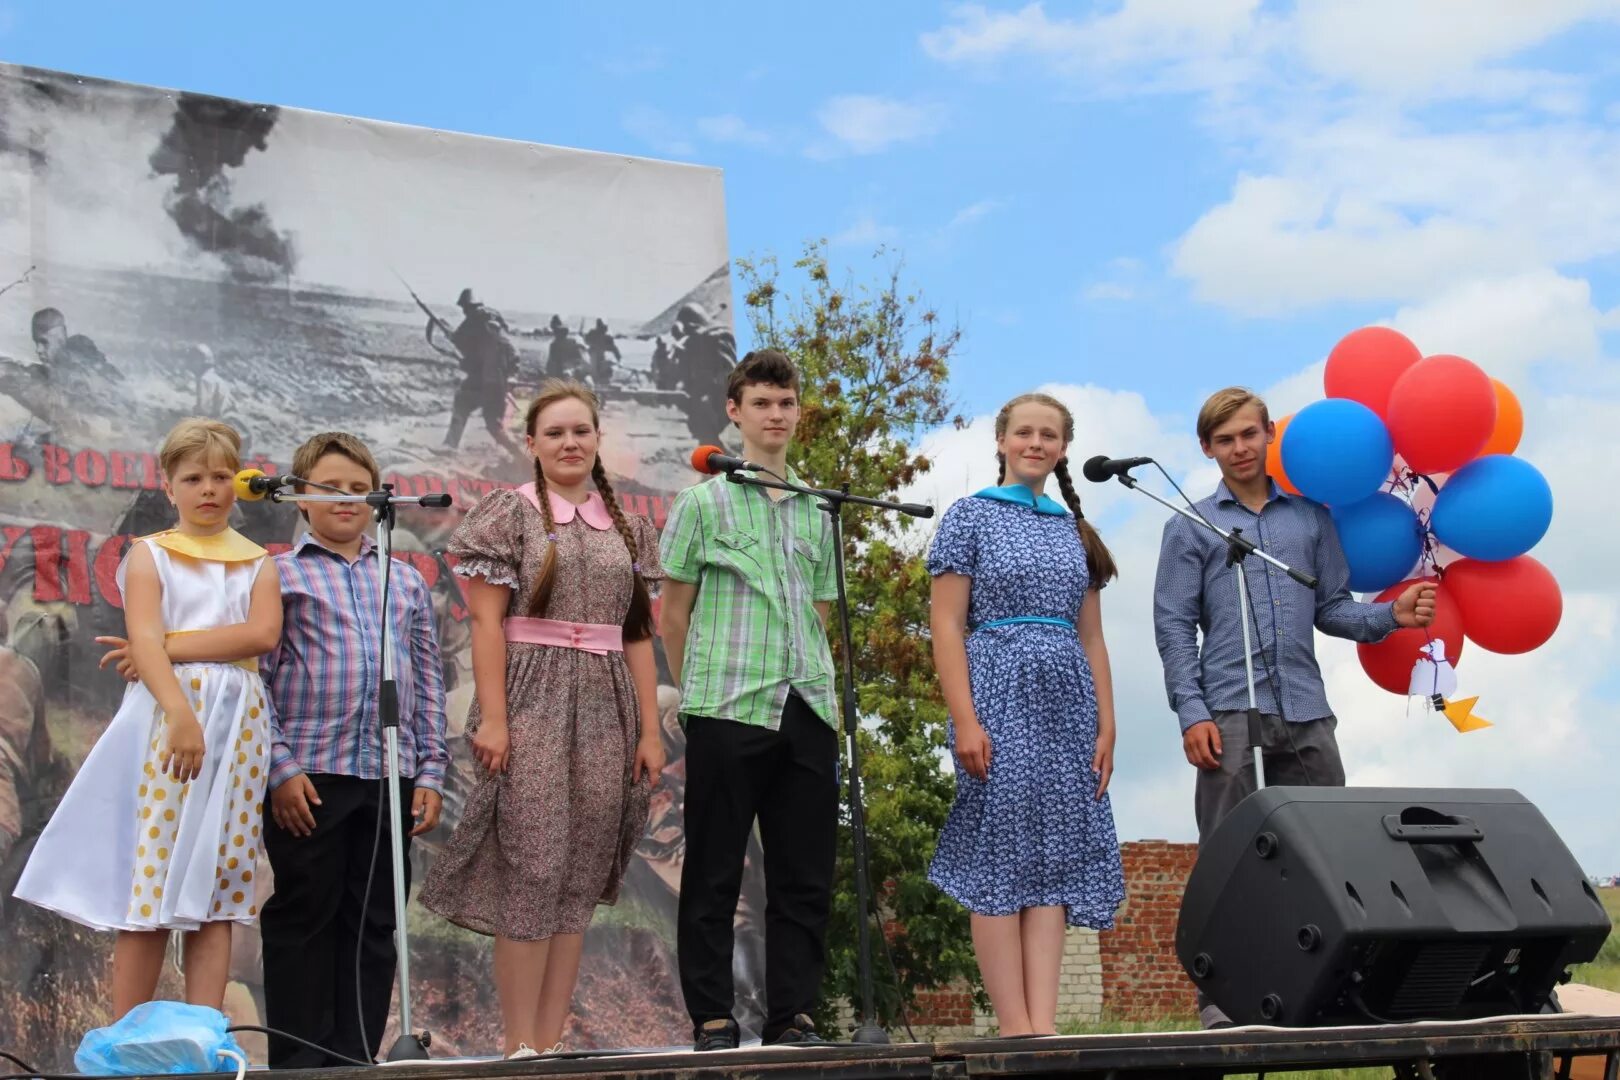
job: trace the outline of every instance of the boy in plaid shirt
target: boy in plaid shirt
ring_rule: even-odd
[[[386,761],[377,705],[379,678],[379,585],[369,506],[354,503],[300,503],[308,528],[289,552],[276,557],[284,604],[283,640],[261,665],[270,700],[272,751],[265,845],[276,888],[261,917],[267,1024],[359,1060],[375,1060],[388,1016],[397,963],[391,862],[384,846],[373,860],[380,818],[387,813]],[[406,562],[393,560],[389,572],[391,640],[399,702],[400,786],[407,841],[438,826],[447,759],[442,671],[431,594],[422,576]],[[366,446],[351,434],[333,432],[314,436],[296,450],[293,474],[358,495],[375,489],[380,481],[378,466]],[[343,1064],[323,1054],[272,1036],[269,1062],[276,1068],[313,1068]]]
[[[838,803],[836,709],[832,662],[825,631],[829,603],[836,595],[831,527],[814,500],[805,495],[736,484],[720,476],[678,494],[662,534],[660,552],[667,576],[662,597],[661,634],[672,677],[681,687],[681,712],[687,735],[686,842],[678,912],[678,953],[683,995],[694,1024],[696,1050],[726,1049],[739,1045],[732,973],[733,929],[746,848],[756,815],[759,821],[767,888],[765,1043],[820,1042],[810,1017],[825,964],[825,934],[831,902]],[[772,349],[746,355],[729,376],[727,414],[740,430],[746,458],[796,483],[785,456],[799,417],[799,374],[785,355]]]

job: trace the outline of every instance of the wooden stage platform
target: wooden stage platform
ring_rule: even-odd
[[[1474,1021],[1317,1029],[1237,1028],[1215,1031],[962,1040],[870,1046],[831,1044],[814,1047],[751,1047],[699,1055],[689,1051],[581,1052],[519,1062],[443,1060],[348,1069],[279,1073],[286,1080],[317,1080],[366,1074],[373,1080],[387,1073],[419,1080],[511,1080],[546,1077],[670,1080],[975,1080],[982,1078],[1097,1078],[1208,1077],[1380,1065],[1397,1075],[1494,1080],[1497,1076],[1620,1080],[1620,1018],[1564,1014]]]

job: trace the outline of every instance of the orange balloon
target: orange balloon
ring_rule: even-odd
[[[1300,495],[1299,491],[1288,478],[1282,463],[1281,448],[1284,433],[1294,415],[1290,415],[1276,422],[1276,435],[1266,450],[1266,472],[1277,484],[1280,489],[1291,495]]]
[[[1491,378],[1497,401],[1497,416],[1494,429],[1478,456],[1514,453],[1521,439],[1523,431],[1523,417],[1522,408],[1513,392],[1502,381]]]

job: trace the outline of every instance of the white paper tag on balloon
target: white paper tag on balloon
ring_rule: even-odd
[[[1457,679],[1455,671],[1445,654],[1445,643],[1443,639],[1433,638],[1420,648],[1420,658],[1415,662],[1409,685],[1409,695],[1429,697],[1437,695],[1447,699],[1457,691]]]

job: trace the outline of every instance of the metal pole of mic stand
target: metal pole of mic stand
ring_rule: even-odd
[[[374,548],[379,584],[379,685],[378,712],[384,740],[389,811],[389,827],[400,1012],[400,1034],[388,1051],[385,1061],[427,1060],[431,1035],[425,1031],[418,1034],[414,1029],[410,976],[409,940],[406,913],[405,864],[399,754],[399,706],[389,614],[389,589],[395,508],[400,503],[438,508],[450,506],[450,496],[395,497],[392,485],[384,484],[381,489],[362,496],[300,496],[276,501],[322,502],[362,502],[374,508],[378,529]]]
[[[842,509],[848,503],[898,511],[917,517],[932,517],[933,507],[917,504],[905,504],[850,495],[847,484],[839,491],[804,487],[781,480],[764,480],[743,474],[740,470],[729,470],[726,475],[729,482],[795,492],[819,499],[819,508],[828,514],[833,535],[834,561],[842,650],[841,674],[842,678],[841,708],[849,761],[849,795],[858,910],[858,967],[861,1002],[860,1023],[850,1040],[856,1044],[883,1045],[891,1041],[876,1015],[870,952],[870,930],[868,922],[872,912],[868,866],[868,845],[858,743],[858,694],[854,677],[852,629],[849,613],[843,544]]]
[[[1266,787],[1263,760],[1263,735],[1261,715],[1257,704],[1250,627],[1250,600],[1245,573],[1243,543],[1240,528],[1233,528],[1228,539],[1227,565],[1235,570],[1235,578],[1239,595],[1248,707],[1247,712],[1247,726],[1250,750],[1254,765],[1257,791]]]
[[[1247,556],[1254,555],[1284,572],[1302,585],[1314,589],[1318,583],[1315,577],[1291,567],[1262,550],[1244,537],[1241,528],[1234,528],[1229,532],[1221,529],[1194,510],[1178,506],[1139,486],[1138,482],[1126,472],[1120,472],[1115,475],[1121,484],[1148,497],[1168,509],[1192,521],[1221,538],[1228,546],[1227,565],[1235,569],[1239,599],[1248,701],[1247,718],[1248,733],[1258,789],[1265,787],[1263,759],[1263,737],[1261,716],[1257,701],[1253,662],[1253,644],[1250,631],[1250,598],[1247,584],[1244,561]]]

